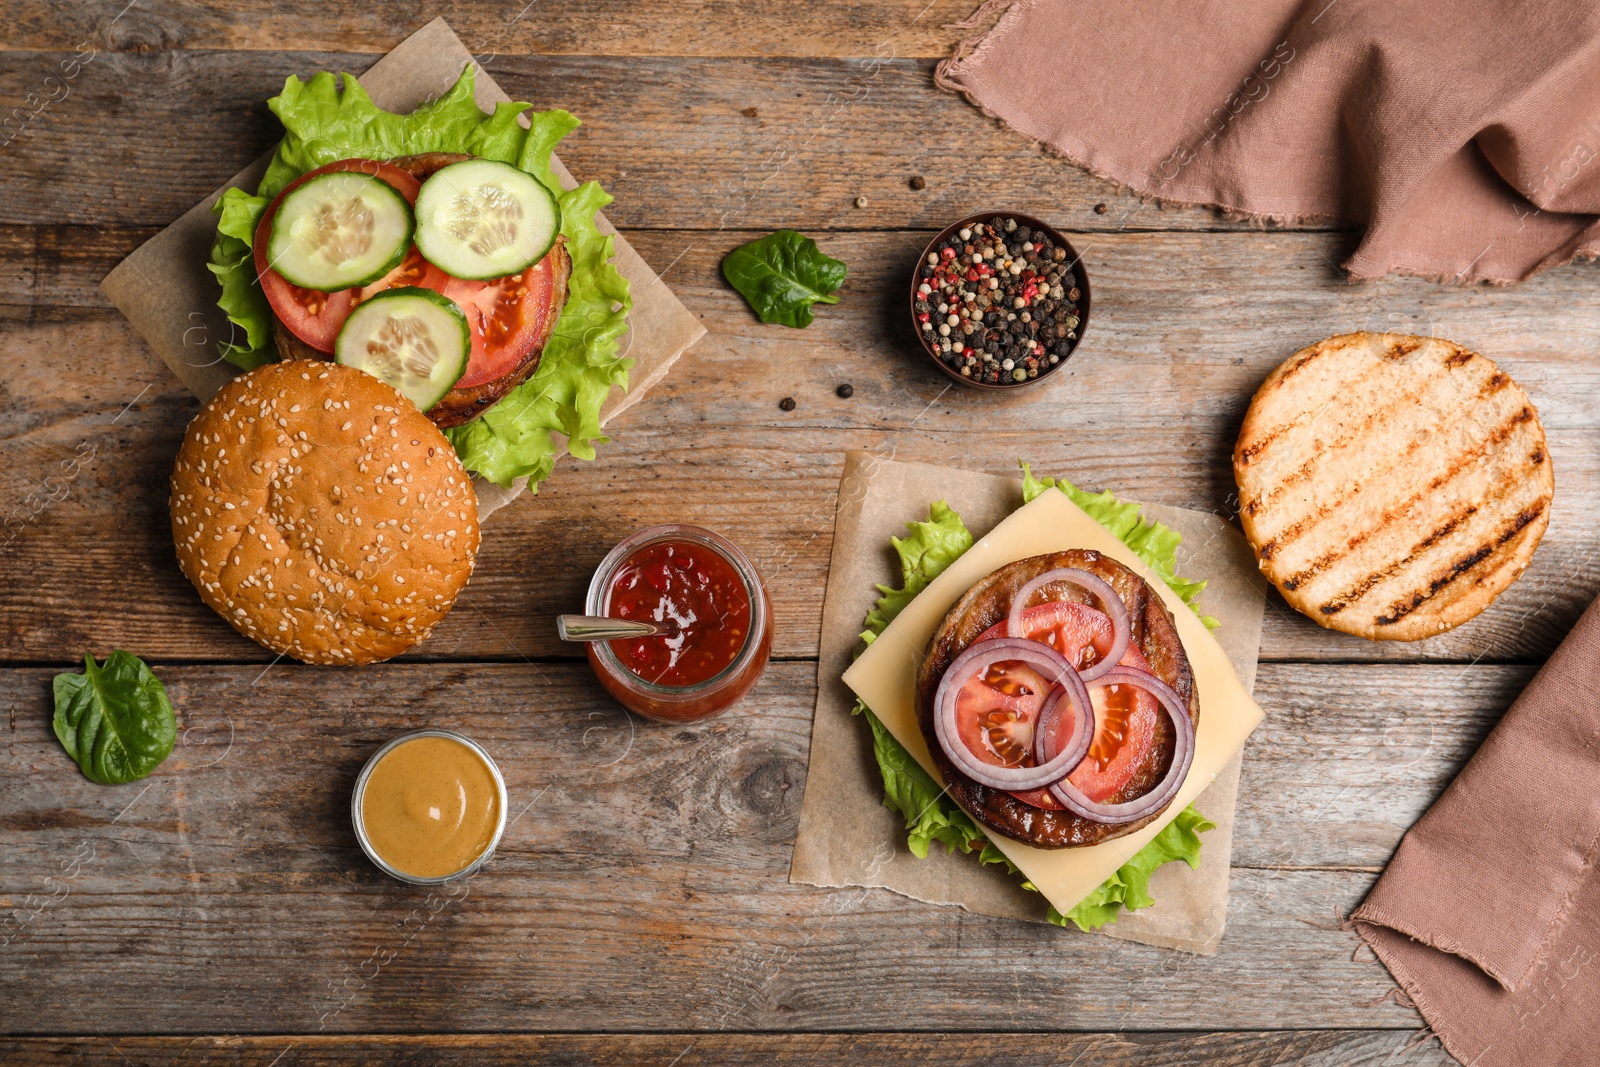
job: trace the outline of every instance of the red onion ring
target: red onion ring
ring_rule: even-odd
[[[1038,789],[1060,780],[1082,759],[1095,733],[1094,713],[1084,683],[1063,654],[1048,645],[1023,638],[994,638],[974,643],[959,655],[944,672],[934,699],[934,723],[939,744],[956,768],[971,779],[990,788],[1011,792]],[[1033,767],[1006,767],[984,762],[962,742],[956,718],[957,697],[966,680],[996,663],[1020,661],[1041,672],[1052,685],[1052,694],[1041,709],[1039,721],[1043,721],[1047,711],[1054,717],[1064,695],[1074,712],[1074,731],[1056,757]]]
[[[1067,582],[1078,586],[1100,601],[1102,610],[1110,619],[1113,629],[1113,641],[1109,652],[1093,665],[1079,672],[1085,683],[1100,678],[1119,664],[1131,641],[1131,626],[1126,606],[1113,587],[1102,579],[1080,568],[1057,568],[1045,572],[1022,586],[1011,602],[1007,622],[1007,636],[1018,637],[1022,635],[1022,616],[1032,595],[1044,586],[1053,582]]]
[[[1088,685],[1092,687],[1126,684],[1144,690],[1154,696],[1172,720],[1178,736],[1171,764],[1166,775],[1145,795],[1120,804],[1108,804],[1091,801],[1064,776],[1049,786],[1050,793],[1070,811],[1086,820],[1107,825],[1120,825],[1137,821],[1155,813],[1171,802],[1181,787],[1192,764],[1195,747],[1195,730],[1187,708],[1177,693],[1154,675],[1133,668],[1116,667]],[[1047,749],[1046,734],[1053,732],[1036,726],[1035,735],[1035,757],[1038,761]]]

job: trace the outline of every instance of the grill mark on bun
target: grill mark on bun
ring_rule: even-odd
[[[1404,336],[1387,343],[1384,354],[1385,358],[1392,360],[1402,360],[1419,350],[1427,340],[1421,337],[1412,335],[1413,336]]]
[[[1508,439],[1515,430],[1534,417],[1532,410],[1525,406],[1500,426],[1474,449],[1457,456],[1446,469],[1400,503],[1390,508],[1374,523],[1366,525],[1339,548],[1319,557],[1310,565],[1283,579],[1283,587],[1290,590],[1297,589],[1347,556],[1354,549],[1378,534],[1386,532],[1426,497],[1444,487],[1470,464],[1475,463]],[[1270,559],[1277,550],[1294,541],[1313,524],[1308,517],[1297,523],[1284,534],[1263,545],[1261,555]],[[1323,513],[1333,513],[1359,490],[1353,488],[1325,509]]]
[[[1280,549],[1297,540],[1299,536],[1314,526],[1321,515],[1307,515],[1296,521],[1286,529],[1279,532],[1261,546],[1259,553],[1265,558],[1270,558]],[[1423,443],[1419,437],[1413,437],[1402,452],[1398,454],[1385,466],[1367,477],[1367,481],[1377,480],[1392,473],[1403,461],[1413,458]],[[1525,418],[1513,416],[1510,424],[1502,426],[1490,435],[1489,445],[1497,445],[1503,442],[1517,425],[1536,417],[1530,408],[1524,406]],[[1509,377],[1497,371],[1479,392],[1480,399],[1487,399],[1511,383]],[[1330,512],[1340,507],[1360,491],[1362,480],[1357,480],[1346,484],[1326,510]],[[1260,505],[1252,505],[1248,512],[1253,516],[1259,513]],[[1457,463],[1452,468],[1452,475],[1465,464]],[[1476,450],[1472,455],[1481,457],[1487,449]],[[1437,432],[1438,426],[1428,427],[1429,434]],[[1532,461],[1536,463],[1542,460],[1542,455]],[[1444,483],[1436,479],[1436,487]]]
[[[1543,501],[1522,511],[1490,541],[1454,561],[1446,572],[1432,580],[1426,589],[1415,592],[1393,604],[1388,614],[1374,620],[1380,625],[1393,625],[1408,615],[1449,585],[1471,571],[1543,514],[1546,505]]]
[[[1247,465],[1255,461],[1269,448],[1314,415],[1315,411],[1298,412],[1293,418],[1280,424],[1262,436],[1255,438],[1251,444],[1237,450],[1235,460],[1241,465]],[[1378,368],[1369,368],[1358,374],[1353,380],[1341,384],[1343,388],[1352,389],[1361,387],[1377,372]],[[1278,377],[1275,382],[1268,383],[1280,387],[1293,370]]]
[[[1428,389],[1424,386],[1383,407],[1371,410],[1359,426],[1348,431],[1331,445],[1326,444],[1312,453],[1303,464],[1276,485],[1273,491],[1259,500],[1262,507],[1269,507],[1280,496],[1311,478],[1318,468],[1333,460],[1338,454],[1366,435],[1378,421],[1388,419],[1403,406],[1417,402]],[[1301,522],[1315,521],[1325,515],[1331,507],[1325,507]],[[1415,452],[1422,442],[1415,438],[1406,446],[1407,453]]]
[[[1278,378],[1279,385],[1284,384],[1294,375],[1298,373],[1307,366],[1327,353],[1327,349],[1319,344],[1293,358]]]
[[[1368,593],[1383,581],[1397,574],[1427,551],[1443,542],[1475,515],[1486,509],[1492,514],[1495,504],[1506,497],[1513,484],[1502,480],[1491,496],[1464,504],[1445,518],[1411,548],[1406,556],[1369,575],[1355,586],[1334,597],[1319,609],[1326,615],[1335,614]],[[1536,517],[1545,504],[1541,500],[1532,508],[1524,508],[1512,521],[1512,537]],[[1375,621],[1390,626],[1415,609],[1427,598],[1423,598],[1393,617],[1377,617]],[[1434,595],[1448,583],[1435,584],[1428,596]],[[1451,564],[1451,575],[1459,573],[1460,566]],[[1394,602],[1399,604],[1413,595],[1408,594]],[[1506,538],[1496,536],[1494,544],[1501,544]],[[1477,554],[1476,550],[1461,559]]]

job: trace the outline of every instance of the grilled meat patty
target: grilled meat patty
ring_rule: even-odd
[[[1148,660],[1150,672],[1171,687],[1186,704],[1192,721],[1198,726],[1200,711],[1195,679],[1172,618],[1159,596],[1134,572],[1096,551],[1071,550],[1024,559],[996,570],[973,586],[952,608],[930,641],[917,680],[915,705],[922,732],[951,797],[980,824],[1010,838],[1046,849],[1081,847],[1131,834],[1157,818],[1160,813],[1123,826],[1110,826],[1080,818],[1069,811],[1037,808],[1008,793],[976,783],[954,767],[939,745],[934,726],[934,699],[943,675],[954,659],[989,628],[1006,620],[1016,590],[1038,575],[1055,568],[1080,568],[1107,581],[1118,592],[1129,612],[1132,645]],[[1159,716],[1155,740],[1132,779],[1107,803],[1125,803],[1149,792],[1171,765],[1176,739],[1172,724],[1164,713]],[[1063,585],[1059,598],[1096,606],[1095,600],[1079,588]]]

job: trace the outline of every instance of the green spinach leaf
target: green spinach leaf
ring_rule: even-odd
[[[84,674],[63,673],[54,677],[54,732],[69,755],[76,760],[86,777],[100,784],[124,784],[147,776],[172,752],[176,738],[175,713],[161,682],[140,658],[116,649],[101,667],[90,654],[86,656]]]
[[[816,303],[836,304],[839,298],[832,295],[844,282],[847,272],[846,264],[821,253],[813,239],[791,230],[780,230],[733,250],[722,260],[722,271],[728,282],[743,295],[762,322],[804,328],[813,321],[812,305]]]

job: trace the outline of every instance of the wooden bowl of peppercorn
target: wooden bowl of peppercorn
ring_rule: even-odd
[[[922,348],[943,372],[964,385],[991,390],[1017,389],[1038,382],[1067,361],[1085,333],[1090,309],[1090,283],[1080,255],[1058,230],[1036,218],[1022,213],[989,211],[971,215],[945,228],[924,249],[912,277],[910,296],[913,325]]]

